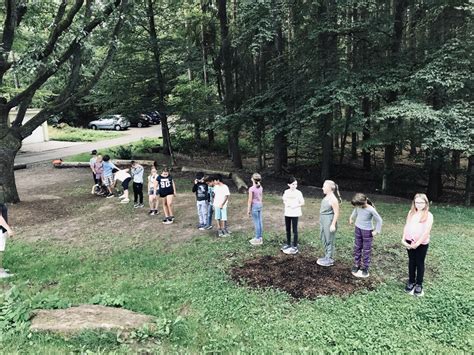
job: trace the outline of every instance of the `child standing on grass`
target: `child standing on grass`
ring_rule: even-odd
[[[334,181],[326,180],[323,185],[322,189],[324,194],[326,195],[321,202],[320,213],[320,237],[324,247],[325,252],[325,256],[317,260],[317,265],[328,267],[334,265],[335,238],[336,236],[337,222],[339,215],[339,204],[341,200],[338,187]]]
[[[204,181],[204,172],[198,172],[195,177],[194,184],[192,190],[196,195],[196,200],[198,216],[199,222],[198,229],[203,231],[207,227],[208,217],[208,185]]]
[[[228,186],[223,182],[223,178],[221,174],[217,174],[214,178],[213,184],[214,186],[214,201],[215,219],[217,220],[218,232],[218,237],[226,237],[230,235],[230,234],[226,227],[227,215],[227,209],[230,192]]]
[[[13,276],[13,274],[9,274],[7,269],[3,269],[3,257],[6,247],[6,241],[8,236],[12,237],[15,234],[8,224],[8,210],[5,204],[0,203],[0,278],[7,278]]]
[[[110,198],[114,197],[113,191],[114,179],[112,170],[114,169],[118,169],[117,166],[110,161],[110,156],[108,155],[104,155],[103,160],[103,181],[108,191],[106,198]]]
[[[130,180],[131,182],[131,175],[128,173],[129,169],[120,170],[115,168],[111,171],[114,173],[114,184],[113,186],[115,187],[117,181],[120,181],[123,188],[123,194],[118,198],[121,199],[120,203],[124,204],[130,202],[129,197],[129,191],[128,191]]]
[[[89,165],[92,172],[93,179],[94,181],[94,185],[96,185],[100,182],[97,181],[96,175],[95,164],[97,160],[97,150],[93,149],[91,153],[91,157],[89,161]]]
[[[99,195],[103,195],[104,194],[103,183],[103,159],[101,154],[97,155],[96,160],[94,164],[94,168],[96,181],[96,186],[95,184],[92,190],[92,193],[95,193]]]
[[[148,187],[149,203],[149,207],[150,209],[148,214],[151,215],[158,215],[159,213],[159,200],[157,196],[157,192],[155,189],[155,182],[157,178],[158,177],[156,168],[152,167],[150,175],[148,177]]]
[[[214,178],[211,176],[206,176],[205,181],[208,186],[208,218],[207,223],[205,229],[209,230],[213,228],[212,221],[214,219],[212,219],[214,211],[214,205],[213,207],[214,199],[214,188],[213,184]]]
[[[176,196],[176,187],[173,179],[169,173],[169,171],[167,168],[163,168],[162,173],[157,177],[155,181],[154,186],[155,193],[158,193],[162,201],[164,215],[163,224],[171,224],[174,222],[173,207],[173,197]]]
[[[411,208],[408,214],[403,232],[402,243],[406,248],[408,253],[409,263],[408,267],[409,271],[409,279],[405,291],[416,296],[421,296],[424,294],[422,285],[423,281],[425,266],[425,260],[430,240],[430,234],[433,223],[433,216],[429,211],[429,200],[425,194],[420,193],[415,195]]]
[[[134,201],[134,208],[144,208],[143,199],[143,178],[144,170],[143,166],[132,160],[131,163],[131,175],[133,179]]]
[[[352,199],[351,204],[355,207],[349,219],[349,224],[352,225],[355,218],[355,224],[354,255],[354,265],[351,271],[354,276],[363,278],[367,278],[369,275],[368,268],[369,270],[373,238],[378,234],[380,234],[383,221],[370,200],[363,193],[356,193]],[[372,223],[373,218],[375,221],[375,231],[372,224]],[[361,264],[361,256],[363,256],[363,260]]]
[[[261,185],[261,175],[255,172],[251,177],[252,185],[249,189],[247,207],[247,214],[252,217],[254,223],[255,229],[255,237],[248,242],[253,245],[263,245],[263,220],[262,216],[263,200],[263,188]]]
[[[298,220],[301,215],[302,217],[302,211],[301,207],[305,204],[303,194],[297,188],[298,184],[296,178],[290,177],[287,182],[288,188],[284,193],[282,197],[285,209],[284,209],[287,243],[282,246],[281,250],[283,253],[293,255],[298,253]],[[293,229],[293,244],[291,241],[291,229]]]

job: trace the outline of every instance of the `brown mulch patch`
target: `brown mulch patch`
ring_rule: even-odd
[[[274,288],[279,289],[288,293],[293,297],[297,299],[305,298],[312,299],[322,296],[336,295],[343,296],[348,295],[360,290],[373,290],[375,287],[375,282],[372,278],[364,279],[358,279],[351,274],[351,266],[343,263],[337,263],[333,266],[328,268],[317,265],[317,258],[313,256],[289,256],[285,255],[271,256],[267,256],[269,255],[246,261],[243,266],[235,267],[230,271],[233,280],[242,285],[258,288]]]

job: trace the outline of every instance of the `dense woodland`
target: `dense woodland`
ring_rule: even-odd
[[[415,0],[242,0],[42,1],[5,0],[0,6],[0,19],[3,24],[0,52],[0,168],[9,201],[19,201],[14,181],[13,160],[24,137],[53,114],[75,116],[79,122],[102,112],[143,111],[157,109],[163,114],[164,151],[173,158],[173,147],[186,138],[196,140],[211,148],[217,139],[225,140],[234,168],[242,168],[244,159],[250,155],[255,158],[246,168],[271,171],[276,174],[294,173],[299,165],[313,168],[320,182],[331,177],[345,164],[368,171],[380,171],[377,182],[382,192],[391,193],[399,183],[398,165],[403,159],[418,167],[431,200],[439,200],[448,177],[459,176],[465,191],[465,202],[470,205],[474,164],[473,71],[473,6],[469,1]],[[42,107],[39,116],[23,125],[24,110],[29,107]],[[13,107],[18,107],[17,119],[10,126],[6,117]],[[175,134],[169,135],[167,115],[174,115]],[[242,143],[253,148],[242,154]],[[373,165],[376,158],[383,162],[383,167]]]

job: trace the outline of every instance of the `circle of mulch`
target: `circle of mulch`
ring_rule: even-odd
[[[370,278],[362,279],[354,277],[351,273],[351,266],[346,264],[336,262],[334,266],[330,267],[322,267],[316,263],[318,257],[302,255],[290,256],[282,255],[275,256],[263,256],[246,261],[244,265],[232,268],[230,272],[232,279],[241,285],[258,288],[275,288],[286,292],[297,299],[305,298],[310,299],[314,299],[320,296],[327,296],[334,295],[343,296],[348,295],[360,290],[372,290],[376,287],[374,280]]]

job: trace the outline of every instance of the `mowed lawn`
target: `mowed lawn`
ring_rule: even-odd
[[[68,353],[72,352],[125,353],[145,351],[156,352],[248,352],[263,353],[324,351],[329,352],[470,352],[473,347],[473,282],[474,210],[455,206],[432,206],[435,223],[427,259],[424,297],[415,298],[403,292],[407,271],[407,255],[399,243],[409,203],[382,203],[372,196],[385,222],[382,235],[376,237],[371,277],[380,282],[373,291],[361,291],[349,296],[330,296],[309,300],[296,300],[276,289],[252,289],[238,285],[230,279],[229,270],[248,259],[277,254],[284,235],[281,198],[276,194],[265,196],[265,241],[263,247],[253,247],[247,242],[252,236],[252,223],[245,215],[245,195],[232,194],[229,209],[232,237],[219,240],[214,233],[198,231],[191,177],[178,175],[178,196],[176,200],[176,223],[167,227],[146,214],[146,210],[139,210],[90,195],[90,175],[87,169],[55,171],[51,169],[36,171],[37,180],[55,173],[55,179],[44,179],[40,191],[28,184],[29,172],[18,172],[20,192],[25,201],[11,208],[11,221],[19,234],[8,246],[5,263],[17,276],[0,282],[0,291],[16,288],[0,305],[0,353]],[[34,307],[52,308],[93,302],[108,304],[121,304],[124,308],[158,317],[155,329],[142,329],[127,336],[115,332],[86,332],[65,338],[51,334],[30,333],[26,320]],[[306,197],[300,240],[302,253],[318,256],[322,253],[317,223],[320,199]],[[352,228],[346,223],[351,210],[349,201],[344,201],[336,248],[338,262],[351,263],[353,241]],[[16,311],[18,316],[5,322],[5,313]]]

